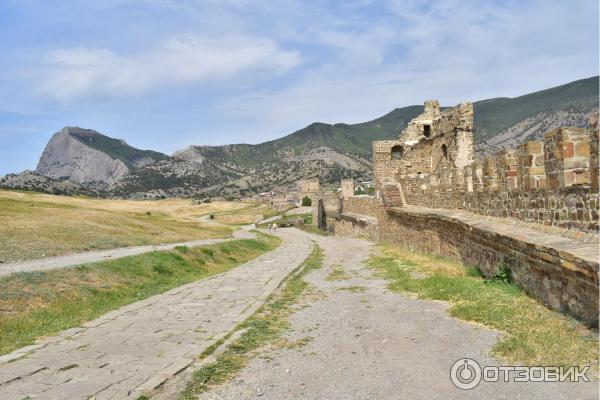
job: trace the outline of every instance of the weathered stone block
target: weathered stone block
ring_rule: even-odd
[[[497,160],[492,157],[485,157],[483,165],[483,175],[484,187],[488,190],[494,191],[498,189]]]
[[[586,130],[578,128],[562,128],[546,133],[544,143],[545,165],[548,189],[556,189],[578,185],[587,185],[591,183],[591,176],[589,172],[590,161],[589,152],[590,135]]]
[[[561,159],[573,157],[574,153],[574,143],[572,142],[563,142],[562,151],[563,152],[559,152],[560,156],[556,158],[563,158]]]
[[[538,141],[528,141],[523,144],[523,147],[527,153],[532,154],[542,154],[543,152],[543,143]]]
[[[571,158],[569,159],[564,159],[563,162],[563,167],[565,170],[574,169],[588,169],[589,165],[589,159],[585,158],[584,159],[578,158],[580,159]]]
[[[585,157],[589,157],[590,155],[590,143],[588,142],[580,142],[575,145],[575,150],[574,155],[576,156]]]
[[[354,196],[354,180],[352,179],[342,179],[341,182],[341,188],[342,198],[347,199],[353,196]]]

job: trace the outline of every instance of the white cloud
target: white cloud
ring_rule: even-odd
[[[282,49],[274,40],[257,37],[230,36],[218,38],[207,38],[189,34],[171,37],[152,50],[128,56],[121,56],[108,49],[82,47],[54,50],[47,57],[48,65],[42,72],[41,93],[65,101],[91,96],[104,96],[117,97],[142,94],[155,88],[167,85],[192,83],[231,79],[253,72],[261,72],[271,74],[282,74],[296,67],[302,61],[298,51]]]
[[[598,50],[589,46],[589,42],[596,42],[597,21],[585,14],[585,1],[574,1],[570,4],[537,0],[523,3],[510,1],[493,2],[446,0],[423,3],[399,0],[388,8],[389,17],[374,24],[356,29],[332,29],[320,26],[311,30],[310,40],[329,47],[336,56],[318,64],[290,86],[254,92],[223,101],[221,110],[233,118],[246,119],[246,126],[257,126],[256,132],[269,132],[273,137],[303,126],[312,121],[335,122],[360,122],[379,116],[393,108],[422,103],[424,99],[437,98],[445,105],[452,105],[462,101],[474,101],[491,97],[520,95],[593,75],[597,69]]]

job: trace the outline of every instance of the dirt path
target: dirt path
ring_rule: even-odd
[[[252,226],[247,226],[233,232],[233,238],[215,239],[208,239],[158,245],[150,245],[120,248],[87,252],[47,258],[0,264],[0,276],[18,272],[28,272],[61,268],[72,267],[83,264],[96,262],[110,259],[114,259],[156,251],[171,250],[178,246],[194,247],[213,244],[236,239],[245,238],[254,238],[253,234],[248,231]],[[212,221],[201,218],[202,222],[206,222],[211,223]],[[213,225],[222,225],[214,222]]]
[[[307,342],[304,346],[294,349],[271,348],[262,350],[246,367],[229,382],[202,395],[199,399],[270,399],[285,400],[292,399],[313,400],[386,399],[598,399],[597,384],[503,383],[482,383],[473,390],[460,390],[453,386],[449,378],[452,364],[465,356],[476,360],[482,365],[501,365],[498,361],[486,356],[498,337],[498,332],[452,318],[446,313],[447,306],[444,302],[425,301],[390,292],[386,287],[386,282],[374,277],[364,264],[373,246],[368,241],[336,237],[315,237],[326,256],[323,268],[310,273],[306,279],[316,290],[318,300],[310,295],[291,317],[291,331],[287,340]],[[342,279],[332,279],[331,273],[335,268]]]
[[[312,243],[308,236],[296,230],[289,230],[278,233],[284,241],[279,248],[225,273],[176,288],[165,293],[129,305],[107,314],[80,327],[65,331],[36,345],[21,349],[0,358],[0,399],[6,400],[30,398],[41,399],[135,399],[145,391],[153,389],[191,364],[200,353],[225,335],[256,310],[291,271],[299,266],[309,253]]]

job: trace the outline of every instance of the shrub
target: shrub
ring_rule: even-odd
[[[312,206],[312,200],[309,196],[305,196],[302,200],[302,206]]]
[[[498,283],[507,284],[511,282],[510,271],[508,267],[504,264],[500,264],[497,273],[489,280],[485,282],[493,282]]]

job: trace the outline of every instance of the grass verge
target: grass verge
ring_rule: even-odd
[[[305,224],[303,225],[299,225],[298,228],[306,232],[323,236],[329,236],[329,232],[327,231],[322,230],[315,226],[311,224]]]
[[[301,266],[297,273],[288,278],[281,291],[269,297],[265,305],[260,308],[255,314],[239,326],[236,330],[243,329],[244,331],[240,337],[227,346],[224,352],[219,355],[215,361],[195,371],[185,390],[180,394],[180,400],[187,400],[196,399],[197,395],[205,391],[212,385],[216,385],[225,382],[245,365],[252,356],[254,351],[269,342],[276,340],[288,327],[287,317],[292,311],[291,306],[297,302],[308,285],[303,278],[310,270],[321,268],[323,253],[319,247],[315,246],[314,250]]]
[[[265,219],[282,213],[282,211],[276,209],[266,204],[253,204],[251,205],[240,209],[212,214],[214,215],[214,220],[223,224],[236,226],[252,224],[256,222],[259,219]]]
[[[86,321],[91,320],[109,311],[187,283],[226,271],[277,247],[281,243],[279,238],[258,233],[257,239],[235,240],[203,247],[190,248],[181,246],[172,251],[153,252],[71,268],[14,274],[0,278],[0,355],[32,343],[35,338],[54,334],[62,330],[77,326]]]
[[[450,303],[449,314],[464,320],[476,322],[505,332],[491,350],[492,355],[510,362],[531,365],[569,366],[574,365],[598,365],[598,333],[590,330],[577,321],[547,308],[535,300],[529,297],[516,286],[501,279],[484,280],[476,268],[464,266],[458,262],[434,256],[416,253],[389,245],[382,245],[379,252],[371,257],[368,263],[379,275],[389,279],[389,288],[393,291],[411,293],[422,299],[442,300]]]

